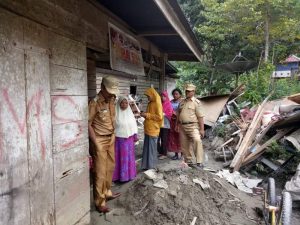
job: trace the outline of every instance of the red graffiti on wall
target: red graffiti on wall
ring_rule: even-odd
[[[40,116],[41,114],[41,104],[42,90],[40,90],[33,95],[29,100],[26,106],[26,112],[24,118],[22,119],[18,116],[15,108],[13,104],[10,99],[8,92],[8,89],[2,89],[2,94],[4,101],[8,107],[8,109],[17,125],[17,127],[19,131],[22,135],[26,136],[27,132],[26,127],[26,122],[31,111],[34,105],[36,109],[36,115],[38,126],[39,137],[40,141],[42,158],[45,159],[46,147],[44,139],[43,129]]]
[[[68,148],[75,144],[78,140],[78,139],[81,135],[83,131],[82,126],[80,123],[80,121],[75,121],[69,118],[62,117],[58,115],[57,116],[56,110],[54,110],[56,104],[60,101],[64,101],[70,104],[75,107],[76,109],[77,105],[71,97],[67,96],[53,96],[52,99],[52,108],[53,118],[58,121],[60,122],[67,123],[72,123],[76,124],[78,128],[78,132],[75,134],[73,139],[61,145],[61,147],[66,148]]]
[[[35,107],[35,116],[37,121],[38,127],[37,131],[38,133],[39,142],[41,149],[41,155],[44,160],[45,158],[46,150],[46,146],[44,133],[44,129],[42,125],[41,114],[43,92],[44,91],[40,90],[33,95],[29,100],[26,106],[26,112],[24,116],[18,115],[17,110],[10,98],[8,91],[8,89],[3,89],[1,94],[2,94],[4,102],[0,109],[0,132],[2,131],[2,121],[1,117],[2,109],[6,104],[8,110],[10,113],[14,122],[16,123],[17,130],[19,131],[21,135],[26,136],[27,134],[27,128],[26,123],[28,119],[30,114]],[[61,148],[69,148],[77,142],[83,131],[82,125],[81,125],[80,121],[75,121],[69,118],[57,115],[57,113],[54,106],[60,102],[63,101],[70,104],[76,108],[78,107],[72,98],[68,96],[52,96],[52,114],[54,119],[60,122],[65,123],[69,123],[77,125],[78,131],[73,138],[65,143],[61,144]],[[0,133],[0,160],[2,158],[3,146],[3,135]]]

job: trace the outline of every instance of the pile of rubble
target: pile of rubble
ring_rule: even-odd
[[[281,165],[277,165],[269,160],[262,157],[263,153],[276,141],[280,141],[286,145],[285,149],[290,150],[292,157],[299,155],[300,149],[300,100],[300,93],[280,100],[269,101],[269,97],[265,99],[262,103],[257,106],[251,108],[239,106],[235,101],[242,93],[231,101],[227,101],[221,114],[216,122],[212,127],[212,132],[215,136],[212,139],[211,145],[214,149],[214,154],[216,159],[221,159],[225,161],[224,166],[229,166],[231,171],[238,171],[254,162],[261,161],[275,171],[279,168],[286,165],[287,161],[281,163]],[[224,138],[217,137],[220,132]],[[248,106],[248,103],[243,104]]]
[[[253,209],[259,201],[254,200],[248,195],[241,193],[237,193],[235,188],[225,182],[220,178],[206,171],[200,171],[189,168],[178,169],[181,167],[177,165],[172,169],[155,171],[153,170],[146,171],[141,177],[137,179],[118,201],[118,206],[124,210],[124,214],[130,215],[132,224],[153,224],[157,225],[190,224],[202,224],[206,225],[213,224],[218,225],[235,224],[246,225],[259,223],[260,219],[256,217],[255,213]],[[251,200],[255,204],[246,203]]]

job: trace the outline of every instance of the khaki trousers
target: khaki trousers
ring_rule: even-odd
[[[94,182],[93,189],[95,205],[98,207],[105,206],[106,198],[112,196],[111,188],[112,180],[115,164],[115,153],[114,149],[115,139],[115,135],[109,136],[96,136],[96,144],[93,156],[94,170]]]
[[[181,125],[179,134],[180,136],[180,140],[182,152],[184,156],[184,159],[186,163],[192,163],[193,161],[193,157],[195,154],[196,158],[196,163],[203,163],[203,156],[204,154],[203,149],[202,142],[199,130],[199,125],[196,123],[192,124]]]

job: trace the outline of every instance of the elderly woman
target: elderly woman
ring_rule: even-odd
[[[135,146],[134,142],[138,141],[137,136],[137,126],[135,118],[133,113],[128,103],[128,99],[125,97],[120,97],[117,104],[116,109],[116,127],[115,134],[116,132],[115,151],[115,168],[113,176],[113,181],[117,181],[124,182],[132,180],[136,177],[135,150]]]
[[[159,95],[153,87],[146,89],[145,94],[147,96],[149,103],[148,103],[146,112],[142,113],[141,112],[141,116],[145,118],[144,124],[144,128],[145,136],[143,149],[142,162],[142,169],[144,170],[156,168],[157,162],[157,142],[160,130],[163,124],[163,116],[161,99]]]

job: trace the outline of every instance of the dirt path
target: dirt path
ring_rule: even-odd
[[[168,159],[159,162],[158,170],[163,174],[163,179],[168,185],[168,189],[162,189],[153,187],[153,181],[146,179],[145,175],[140,171],[137,177],[134,181],[123,184],[118,184],[113,187],[113,191],[123,193],[121,197],[108,203],[108,206],[113,209],[109,214],[102,215],[97,212],[92,204],[91,221],[92,225],[167,225],[175,224],[190,225],[195,216],[197,217],[195,225],[203,225],[216,225],[220,224],[225,225],[234,224],[241,225],[264,224],[262,220],[258,217],[254,209],[256,206],[262,208],[262,200],[261,196],[251,196],[239,190],[213,174],[207,171],[198,171],[194,169],[186,170],[181,168],[181,162]],[[216,162],[213,158],[213,153],[207,150],[206,167],[217,170],[222,168],[222,162]],[[206,190],[201,189],[201,187],[193,182],[196,177],[203,181],[208,181],[210,188]],[[139,159],[141,154],[140,147],[137,151],[137,159]],[[209,143],[206,139],[203,145],[209,147]],[[181,177],[185,177],[185,182],[181,181]]]

